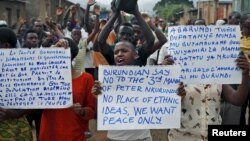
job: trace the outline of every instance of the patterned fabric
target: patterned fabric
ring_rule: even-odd
[[[94,81],[91,75],[87,73],[82,73],[82,75],[77,78],[73,79],[72,83],[73,89],[73,103],[80,103],[85,110],[85,116],[81,116],[75,113],[71,108],[59,109],[45,109],[42,116],[40,131],[39,137],[40,141],[86,141],[84,134],[88,129],[89,120],[95,117],[96,101],[96,100],[91,93],[91,90],[94,83]]]
[[[250,37],[247,37],[242,35],[240,42],[240,47],[241,49],[247,57],[249,62],[250,62],[250,56],[249,58],[250,54]]]
[[[168,137],[167,134],[169,130],[170,129],[152,129],[150,130],[152,137],[152,141],[168,141]]]
[[[79,71],[80,72],[85,72],[85,60],[87,45],[87,40],[85,39],[81,39],[79,42],[78,46],[79,50],[79,51],[75,59],[75,67],[74,65],[75,70]]]
[[[220,109],[220,101],[222,89],[222,85],[186,85],[185,88],[186,92],[186,96],[182,99],[182,107],[181,124],[181,128],[179,129],[171,129],[168,135],[169,141],[207,141],[208,125],[221,124]]]
[[[33,141],[32,134],[32,132],[30,126],[25,117],[22,117],[18,119],[6,120],[0,122],[0,141]]]

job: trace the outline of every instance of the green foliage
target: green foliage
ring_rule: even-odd
[[[191,7],[193,6],[193,2],[192,2],[188,0],[161,0],[155,4],[154,9],[155,11],[159,5],[160,6],[170,4],[182,4],[187,5]]]
[[[184,10],[184,8],[190,7],[194,7],[193,6],[192,2],[190,2],[187,0],[162,0],[158,2],[157,1],[156,5],[155,5],[153,10],[155,11],[157,15],[165,19],[169,20],[173,17],[177,17],[178,18],[176,15],[176,13],[180,12]]]

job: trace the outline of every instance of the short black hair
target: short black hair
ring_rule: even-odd
[[[125,44],[131,47],[132,50],[136,52],[136,48],[134,44],[128,41],[122,40],[124,41],[120,41],[115,44],[115,47],[121,45],[121,44]]]
[[[233,18],[231,17],[237,15],[240,16],[241,19],[241,14],[239,12],[235,11],[234,11],[230,13],[228,18],[229,20]]]
[[[35,30],[31,29],[30,29],[26,31],[24,35],[24,41],[26,41],[27,37],[28,34],[31,33],[36,33],[37,35],[37,32]]]
[[[17,39],[16,35],[13,30],[7,27],[0,27],[0,43],[8,43],[10,44],[12,48],[15,48],[16,47]]]
[[[248,18],[249,15],[250,17],[250,13],[246,13],[242,15],[241,18],[241,22],[240,22],[242,26],[244,23]]]
[[[80,30],[81,32],[81,27],[77,26],[73,28],[72,31],[75,30]]]
[[[201,18],[197,19],[196,19],[194,23],[195,25],[196,23],[196,22],[200,21],[204,22],[205,26],[206,24],[206,23],[205,19]]]

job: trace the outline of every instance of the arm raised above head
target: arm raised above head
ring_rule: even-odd
[[[138,6],[138,4],[135,9],[136,10],[134,10],[129,13],[133,14],[138,21],[138,23],[142,30],[145,38],[146,40],[145,51],[148,53],[152,53],[153,51],[153,47],[155,39],[155,38],[149,26],[145,21],[143,17],[139,11]]]

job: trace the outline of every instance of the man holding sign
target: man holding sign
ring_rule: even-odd
[[[180,26],[176,27],[171,27],[170,32],[170,49],[173,54],[175,62],[182,66],[182,81],[184,81],[185,87],[186,95],[182,100],[181,128],[177,129],[171,129],[169,133],[168,132],[169,141],[178,141],[183,140],[187,141],[202,140],[208,140],[208,125],[220,125],[221,123],[220,108],[221,96],[234,105],[242,105],[246,99],[248,94],[249,78],[249,63],[244,55],[239,55],[239,39],[236,33],[240,30],[235,26],[230,27],[222,26],[217,27],[215,26]],[[241,84],[236,91],[228,84],[235,83]],[[222,36],[227,36],[226,40]],[[193,40],[194,37],[197,40]],[[175,34],[171,33],[175,32]]]
[[[132,65],[136,59],[137,57],[137,53],[136,53],[134,45],[127,41],[121,41],[116,44],[114,51],[114,58],[116,65],[122,66],[123,65]],[[132,141],[137,140],[148,141],[152,141],[150,130],[108,130],[108,134],[107,136],[110,141],[115,141],[119,140],[120,141],[125,141],[130,140]],[[92,90],[92,94],[96,95],[101,93],[101,89],[102,89],[99,82],[95,82],[95,84]]]
[[[249,62],[250,62],[250,37],[249,39],[250,35],[250,25],[249,27],[250,21],[250,13],[247,13],[243,15],[241,19],[242,38],[241,39],[241,48],[247,57]],[[246,125],[246,121],[248,121],[248,124],[250,124],[250,118],[248,115],[248,119],[246,119],[247,110],[248,108],[248,114],[250,114],[250,96],[249,94],[248,98],[242,106],[241,116],[240,123],[242,125]]]
[[[71,140],[76,141],[87,141],[84,133],[88,131],[89,120],[95,117],[96,106],[96,102],[95,98],[91,94],[91,89],[93,85],[94,81],[92,76],[88,73],[80,71],[76,69],[71,66],[72,90],[73,106],[59,109],[44,109],[42,116],[41,125],[40,129],[39,140],[44,141],[63,141],[63,140],[67,141]],[[66,48],[70,47],[71,51],[71,61],[77,56],[78,50],[77,46],[71,39],[65,38],[66,40],[63,39],[59,40],[55,47],[66,47]],[[67,99],[67,97],[61,97],[61,99]]]
[[[32,134],[31,129],[27,120],[24,116],[32,110],[22,109],[5,109],[1,107],[0,108],[0,132],[1,130],[0,140],[21,140],[32,141]],[[17,39],[17,38],[14,32],[10,29],[6,27],[0,27],[0,49],[4,49],[9,48],[9,49],[14,48],[16,47]],[[4,95],[6,93],[1,93],[1,95]],[[1,104],[2,106],[2,101]]]
[[[108,130],[108,139],[111,141],[152,141],[149,129],[166,129],[167,127],[179,127],[178,116],[180,109],[179,105],[180,101],[180,97],[176,95],[177,89],[179,85],[178,73],[171,72],[167,69],[160,69],[160,66],[154,69],[148,69],[145,67],[133,69],[132,65],[133,65],[137,55],[135,48],[132,44],[126,41],[122,41],[117,43],[114,49],[114,58],[117,66],[127,66],[124,70],[118,67],[114,70],[110,67],[103,70],[104,66],[100,67],[100,73],[104,73],[104,75],[99,74],[100,81],[104,82],[104,79],[111,75],[110,72],[115,71],[123,71],[130,72],[130,76],[120,75],[116,75],[110,78],[115,78],[113,84],[108,86],[107,82],[103,83],[101,88],[100,82],[96,82],[92,90],[92,94],[97,95],[101,93],[103,95],[99,97],[98,106],[98,130]],[[159,81],[166,80],[165,78],[171,78],[172,74],[174,74],[173,77],[177,77],[174,84],[177,86],[170,88],[166,88],[161,84],[158,88],[155,83],[160,84]],[[162,76],[165,79],[157,78],[157,81],[149,81],[142,73],[147,74],[149,79],[151,75]],[[115,79],[120,76],[124,76],[126,82],[117,83],[118,79]],[[114,100],[104,100],[108,97],[114,98]],[[135,112],[134,108],[140,109],[141,112]],[[121,112],[112,110],[108,109],[121,109]],[[156,110],[158,114],[153,114],[151,113]],[[173,122],[167,122],[171,117]],[[108,91],[108,89],[112,87],[113,91]],[[150,122],[146,121],[145,119],[150,119]],[[151,94],[147,91],[151,89]],[[171,99],[172,102],[166,102]],[[185,91],[177,91],[182,93]],[[166,112],[170,109],[171,112]],[[167,81],[164,85],[166,85]]]

